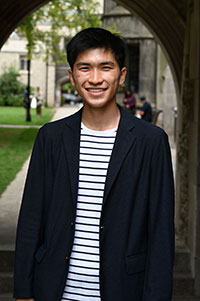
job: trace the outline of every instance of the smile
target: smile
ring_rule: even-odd
[[[107,89],[105,88],[87,88],[85,89],[89,92],[98,93],[103,92]]]

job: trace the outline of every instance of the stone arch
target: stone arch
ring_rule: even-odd
[[[178,5],[173,1],[152,1],[140,0],[142,1],[134,0],[119,0],[117,2],[124,6],[141,20],[153,34],[158,41],[162,48],[166,56],[171,69],[173,75],[176,88],[178,98],[180,98],[181,90],[182,71],[183,59],[184,40],[185,26],[185,11],[184,9],[186,1],[180,0]]]
[[[55,102],[55,106],[58,107],[61,105],[61,86],[65,83],[70,81],[68,80],[70,80],[68,75],[65,76],[59,79],[56,83],[56,89],[55,94],[56,92]]]
[[[183,58],[185,23],[185,12],[186,0],[180,0],[178,5],[175,0],[166,1],[128,0],[121,0],[117,1],[120,5],[124,6],[132,12],[137,15],[156,37],[162,46],[167,58],[173,74],[175,82],[178,98],[180,97],[181,83],[181,78]],[[5,3],[3,0],[0,0],[1,7],[2,7],[0,15],[0,29],[1,33],[0,46],[5,42],[9,35],[26,16],[48,2],[48,0],[27,0],[25,6],[23,0],[18,0],[14,2],[10,0]]]
[[[180,219],[180,224],[179,228],[184,237],[191,255],[188,260],[191,269],[192,283],[195,295],[200,295],[200,289],[199,285],[200,277],[200,247],[198,235],[200,228],[200,183],[199,178],[200,166],[199,162],[200,154],[200,137],[199,133],[200,121],[199,101],[200,97],[199,87],[200,75],[199,63],[200,59],[200,40],[199,36],[194,34],[200,30],[199,18],[200,4],[199,0],[119,0],[115,0],[121,5],[125,7],[137,16],[150,30],[161,44],[167,58],[173,74],[176,88],[179,111],[179,123],[178,128],[179,132],[178,147],[178,161],[180,168],[178,178],[177,194],[181,209],[178,212]],[[1,9],[0,14],[0,47],[4,44],[9,35],[26,16],[49,1],[45,0],[27,0],[25,5],[23,0],[8,0],[6,1],[0,0]]]

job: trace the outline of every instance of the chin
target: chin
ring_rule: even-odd
[[[92,108],[97,109],[104,108],[108,107],[108,106],[113,104],[113,101],[98,101],[100,102],[93,100],[95,101],[89,101],[91,102],[85,101],[83,102],[85,106],[89,108],[89,107]],[[116,104],[116,101],[115,102]]]

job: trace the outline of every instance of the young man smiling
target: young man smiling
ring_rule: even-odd
[[[67,46],[67,55],[70,66],[69,74],[71,82],[76,88],[84,103],[83,107],[78,113],[59,121],[45,125],[39,132],[34,147],[26,183],[20,214],[17,235],[15,267],[15,284],[14,295],[18,300],[53,301],[69,300],[116,301],[170,301],[172,292],[172,275],[174,248],[174,193],[170,151],[167,137],[163,130],[134,117],[116,104],[116,94],[118,86],[124,83],[126,74],[124,63],[124,44],[120,38],[103,29],[97,28],[88,28],[77,34]]]

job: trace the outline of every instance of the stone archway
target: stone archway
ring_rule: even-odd
[[[187,246],[190,253],[190,272],[194,281],[192,289],[196,295],[200,295],[200,245],[198,235],[200,231],[200,182],[199,178],[200,168],[200,111],[199,107],[200,91],[200,38],[197,34],[200,30],[200,0],[117,0],[117,2],[138,16],[147,27],[151,30],[162,46],[171,68],[174,78],[176,89],[179,112],[178,129],[178,157],[177,180],[177,190],[176,188],[178,207],[176,215],[178,233],[182,236],[184,244]],[[0,30],[1,34],[0,43],[0,47],[5,42],[9,35],[22,20],[26,16],[47,2],[46,0],[27,0],[24,6],[24,0],[8,0],[6,1],[0,0],[1,9],[0,14]]]
[[[148,0],[117,0],[120,5],[124,6],[138,16],[142,21],[153,33],[156,36],[163,48],[170,64],[174,77],[178,95],[180,95],[181,87],[181,79],[183,59],[184,39],[186,20],[186,4],[189,0],[179,0],[177,5],[177,0],[162,1]],[[14,2],[10,0],[5,3],[1,0],[0,3],[2,8],[0,14],[0,29],[1,33],[0,46],[5,42],[9,35],[26,16],[49,1],[45,0],[27,0],[25,6],[23,0],[17,0]]]

